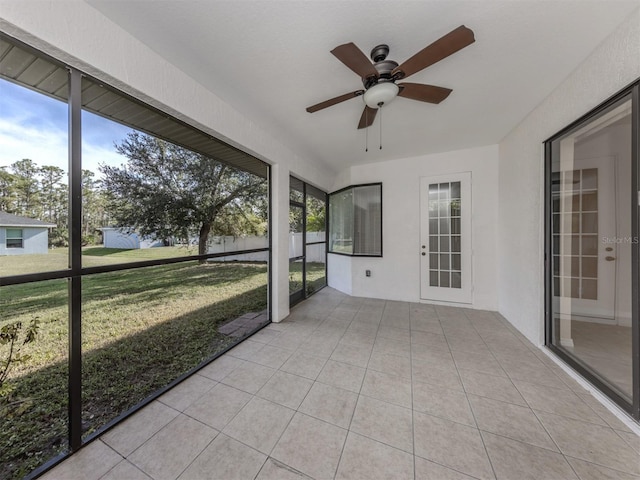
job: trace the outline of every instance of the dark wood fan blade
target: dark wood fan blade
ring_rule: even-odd
[[[358,129],[366,128],[372,125],[378,110],[367,106],[365,106],[364,110],[361,117],[358,125]]]
[[[345,65],[361,77],[363,78],[372,77],[378,77],[378,73],[371,62],[361,50],[353,43],[346,43],[335,48],[330,52]]]
[[[452,90],[447,88],[430,85],[414,83],[403,83],[398,85],[400,88],[398,95],[399,96],[414,100],[436,104],[441,102],[448,97]]]
[[[364,92],[364,90],[359,90],[349,93],[336,97],[306,108],[306,112],[313,113],[317,111],[334,105],[358,96],[362,95]]]
[[[449,56],[474,42],[475,40],[473,31],[463,25],[460,26],[423,49],[394,69],[392,73],[393,76],[398,75],[398,78],[404,78],[416,73],[433,64]]]

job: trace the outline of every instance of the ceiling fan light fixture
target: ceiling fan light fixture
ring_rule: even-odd
[[[362,81],[364,88],[336,97],[306,108],[307,112],[312,113],[348,100],[361,95],[366,106],[358,124],[358,129],[366,128],[372,125],[376,116],[382,121],[380,107],[390,102],[397,96],[412,100],[434,104],[439,104],[451,94],[451,89],[425,84],[404,82],[400,85],[396,85],[396,81],[406,78],[444,59],[475,42],[474,31],[462,25],[423,48],[401,64],[387,58],[389,47],[385,44],[377,45],[371,52],[371,62],[366,56],[353,42],[340,45],[330,52],[347,67],[358,75]]]
[[[372,86],[364,93],[363,98],[365,104],[371,108],[378,108],[381,104],[386,105],[398,95],[399,91],[399,87],[393,82],[381,82]]]

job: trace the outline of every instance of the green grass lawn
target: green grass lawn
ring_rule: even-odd
[[[267,268],[265,264],[184,262],[175,264],[85,276],[82,280],[83,408],[83,430],[86,436],[179,376],[230,344],[233,340],[217,332],[218,326],[247,312],[264,310],[267,306]],[[66,279],[0,287],[0,326],[16,319],[27,323],[34,317],[41,322],[37,341],[25,346],[23,352],[32,356],[27,363],[12,371],[11,381],[15,389],[11,399],[26,410],[19,415],[14,407],[2,409],[0,419],[0,478],[20,478],[37,466],[66,448],[67,416],[68,288]],[[115,263],[153,258],[157,255],[176,256],[163,248],[110,252],[85,250],[83,260],[104,263],[105,257]],[[1,274],[19,265],[14,258],[0,257]],[[38,267],[54,264],[41,259],[23,257],[22,262],[36,262]],[[66,259],[65,254],[51,253],[40,257],[60,256]],[[0,356],[7,352],[0,347]]]
[[[319,289],[326,285],[326,279],[325,264],[317,262],[308,262],[306,265],[306,286],[308,295]],[[289,262],[289,292],[290,294],[299,290],[302,288],[302,261]]]
[[[188,247],[179,246],[142,249],[122,249],[104,248],[100,246],[83,247],[83,267],[89,267],[141,261],[195,255],[199,254],[196,246]],[[47,254],[37,254],[0,256],[0,276],[6,276],[62,270],[68,269],[68,248],[54,248],[49,250]]]

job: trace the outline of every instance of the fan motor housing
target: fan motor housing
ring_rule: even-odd
[[[367,89],[373,85],[377,83],[393,81],[392,75],[392,71],[398,66],[398,63],[392,60],[388,60],[384,59],[386,60],[379,61],[374,64],[374,68],[378,71],[378,78],[372,77],[367,77],[362,79],[365,89]]]

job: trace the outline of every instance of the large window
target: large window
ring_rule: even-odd
[[[0,256],[0,327],[4,338],[0,348],[0,452],[0,478],[13,479],[40,474],[44,463],[75,451],[120,420],[269,322],[269,167],[263,162],[86,75],[0,35],[0,214],[16,222],[1,229],[0,249],[14,249]]]
[[[329,199],[329,252],[333,253],[357,256],[382,256],[382,183],[352,186],[330,194]]]
[[[6,248],[24,248],[23,239],[23,229],[6,228]]]

